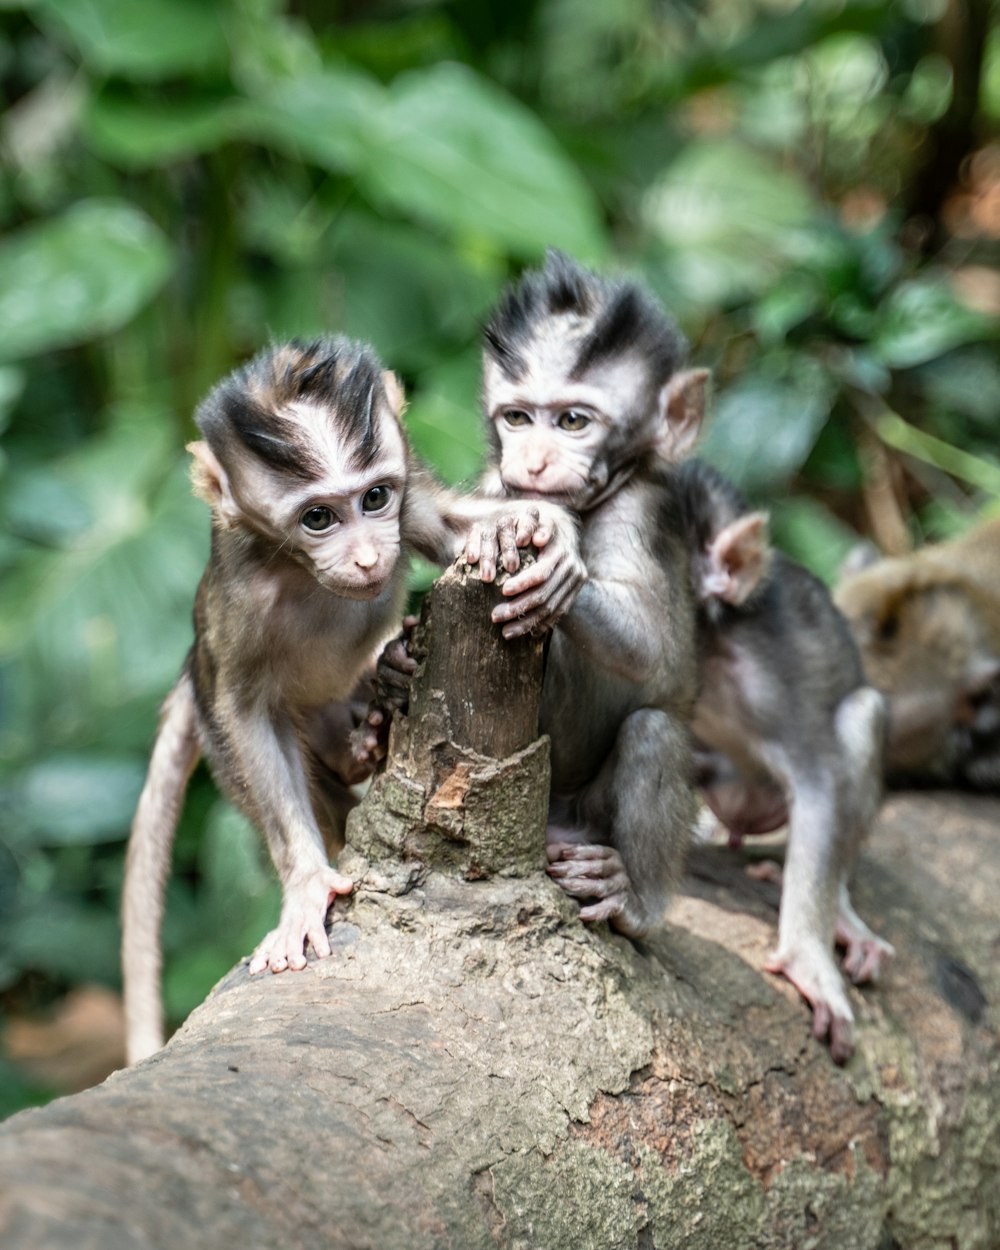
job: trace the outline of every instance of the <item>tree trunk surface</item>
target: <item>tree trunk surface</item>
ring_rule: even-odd
[[[359,883],[332,921],[334,955],[296,974],[249,977],[245,962],[227,976],[160,1054],[86,1092],[16,1116],[0,1128],[0,1244],[6,1250],[348,1248],[352,1250],[536,1250],[832,1248],[836,1250],[995,1250],[1000,1243],[1000,917],[1000,802],[972,796],[924,794],[891,797],[861,861],[854,898],[860,912],[898,951],[882,985],[850,994],[858,1017],[858,1052],[842,1070],[810,1035],[810,1012],[787,983],[761,970],[775,937],[777,890],[745,872],[749,856],[720,847],[700,847],[662,933],[640,947],[600,926],[589,928],[543,870],[547,742],[536,738],[541,643],[520,643],[516,673],[483,604],[495,591],[478,585],[440,611],[465,575],[452,570],[447,591],[436,590],[415,641],[426,657],[414,685],[410,716],[394,723],[386,769],[351,819],[343,865]]]

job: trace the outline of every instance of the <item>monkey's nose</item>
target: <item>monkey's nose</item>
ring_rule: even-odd
[[[354,558],[355,565],[366,572],[375,567],[379,559],[379,552],[372,546],[366,546],[358,549],[355,553]]]

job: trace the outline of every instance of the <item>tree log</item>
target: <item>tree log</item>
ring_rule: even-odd
[[[1000,984],[1000,804],[987,798],[924,794],[891,798],[863,858],[855,892],[858,909],[899,952],[883,985],[851,995],[859,1020],[857,1054],[842,1070],[811,1037],[809,1011],[785,982],[761,971],[775,934],[776,892],[746,872],[747,856],[721,847],[700,848],[662,934],[642,946],[578,920],[577,908],[541,870],[545,747],[523,742],[532,699],[505,678],[499,693],[510,697],[509,723],[482,728],[452,709],[456,692],[429,656],[465,632],[464,606],[441,637],[432,604],[422,643],[428,651],[409,719],[394,726],[387,769],[351,823],[347,859],[359,885],[331,925],[335,954],[297,974],[249,977],[245,962],[229,974],[162,1052],[95,1089],[13,1117],[0,1130],[0,1242],[5,1250],[272,1247],[429,1248],[537,1250],[827,1248],[839,1250],[995,1250],[1000,1243],[1000,1047],[997,1031]],[[491,682],[497,669],[470,665],[457,696],[480,699],[468,686],[476,670]]]

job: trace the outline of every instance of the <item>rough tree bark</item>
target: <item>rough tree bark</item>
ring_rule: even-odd
[[[993,1250],[1000,1242],[1000,1050],[996,1028],[1000,970],[1000,805],[984,798],[927,795],[892,798],[864,858],[855,897],[861,911],[898,949],[885,985],[851,995],[860,1018],[858,1053],[842,1071],[809,1036],[809,1012],[785,983],[761,972],[775,930],[775,896],[726,848],[702,848],[663,936],[640,948],[604,928],[584,929],[573,905],[542,873],[546,744],[534,741],[537,644],[524,642],[517,672],[499,667],[514,657],[495,636],[470,652],[465,672],[445,674],[448,650],[486,620],[478,586],[460,608],[432,609],[422,631],[428,654],[409,720],[394,727],[388,768],[351,824],[346,862],[360,886],[333,923],[334,956],[296,975],[249,978],[245,964],[232,971],[161,1053],[93,1090],[14,1117],[0,1131],[0,1243],[5,1249],[342,1247],[561,1250],[804,1247]]]

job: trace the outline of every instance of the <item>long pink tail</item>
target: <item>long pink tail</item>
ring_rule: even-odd
[[[161,995],[161,953],[160,932],[173,842],[188,780],[200,754],[193,683],[186,669],[165,701],[144,787],[139,799],[127,851],[122,902],[122,949],[127,1063],[132,1064],[161,1048],[165,1041]]]

